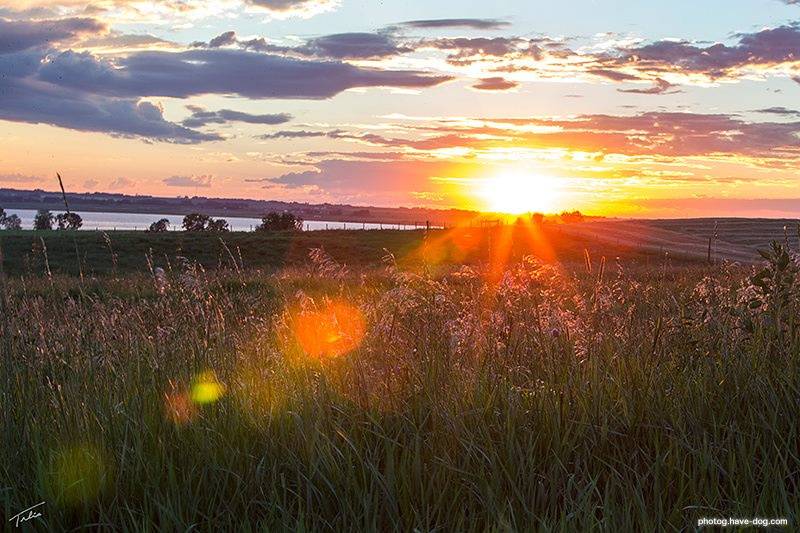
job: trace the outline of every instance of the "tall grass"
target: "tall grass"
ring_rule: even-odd
[[[741,269],[694,267],[676,270],[586,266],[574,272],[529,260],[508,267],[499,282],[489,282],[481,271],[465,268],[432,274],[395,268],[350,273],[319,253],[312,265],[268,276],[240,271],[207,273],[189,264],[156,274],[97,280],[22,278],[7,280],[0,302],[3,444],[0,450],[0,492],[6,517],[44,500],[40,526],[57,532],[82,526],[134,530],[253,530],[426,531],[587,530],[638,531],[693,528],[698,516],[787,517],[797,524],[800,475],[800,339],[794,326],[798,309],[795,299],[770,300],[770,280],[795,281],[794,274],[762,275],[765,293]],[[367,326],[355,349],[337,356],[311,356],[296,336],[297,319],[325,316],[328,301],[344,302],[359,312]]]

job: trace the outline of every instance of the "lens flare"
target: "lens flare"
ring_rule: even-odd
[[[217,380],[216,374],[212,371],[207,371],[196,376],[191,385],[189,397],[194,404],[200,405],[204,405],[216,402],[225,394],[225,386]]]
[[[48,487],[56,502],[63,506],[73,506],[87,503],[96,499],[109,483],[110,470],[104,454],[99,448],[91,445],[79,444],[58,451],[53,455],[50,469],[48,473]]]
[[[186,392],[172,392],[170,393],[165,393],[165,409],[168,417],[177,425],[183,425],[194,419],[198,411],[196,406],[191,400]]]
[[[292,314],[291,321],[291,326],[294,337],[302,349],[308,356],[320,359],[339,357],[353,350],[359,346],[364,337],[366,329],[366,324],[363,314],[358,308],[343,301],[329,301],[319,309],[307,309],[299,310]]]

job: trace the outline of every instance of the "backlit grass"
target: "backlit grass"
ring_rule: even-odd
[[[795,273],[785,270],[765,282],[788,283],[789,299],[753,285],[746,269],[720,266],[667,269],[588,262],[580,267],[555,267],[530,259],[488,276],[481,268],[407,269],[392,266],[349,272],[321,253],[312,263],[270,275],[233,269],[206,272],[186,262],[157,275],[131,274],[101,278],[27,276],[3,281],[0,303],[3,445],[0,449],[0,496],[6,517],[45,500],[40,526],[57,532],[81,526],[136,530],[246,530],[433,531],[579,530],[640,531],[693,528],[698,516],[787,517],[796,525],[800,476],[800,368]]]

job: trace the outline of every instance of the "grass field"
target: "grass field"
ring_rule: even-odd
[[[233,236],[220,251],[196,236],[111,235],[117,270],[100,234],[44,235],[52,272],[48,277],[34,258],[27,267],[16,264],[36,234],[3,235],[6,273],[0,298],[3,445],[0,449],[0,497],[6,518],[43,500],[39,528],[59,531],[77,528],[127,530],[233,530],[440,531],[576,530],[641,531],[693,529],[698,517],[785,517],[796,525],[800,508],[800,351],[798,258],[782,253],[773,257],[765,273],[754,279],[752,267],[687,261],[672,264],[660,254],[575,236],[528,243],[550,259],[518,258],[525,247],[492,235],[397,232],[330,232],[317,235]],[[186,256],[191,248],[197,260],[173,260],[162,273],[137,256],[151,248],[153,258]],[[101,277],[67,275],[76,248],[86,252],[82,271],[95,266]],[[336,253],[306,253],[317,241]],[[255,266],[247,264],[259,253],[271,259]]]

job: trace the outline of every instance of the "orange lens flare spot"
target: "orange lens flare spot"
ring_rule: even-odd
[[[347,303],[339,301],[326,303],[321,309],[301,310],[292,315],[292,332],[299,345],[308,356],[319,358],[335,358],[350,352],[360,345],[364,337],[366,329],[366,322],[362,312],[357,308]]]
[[[197,415],[197,408],[192,402],[187,393],[178,393],[174,392],[165,394],[165,409],[168,417],[177,425],[183,425],[191,421]]]

